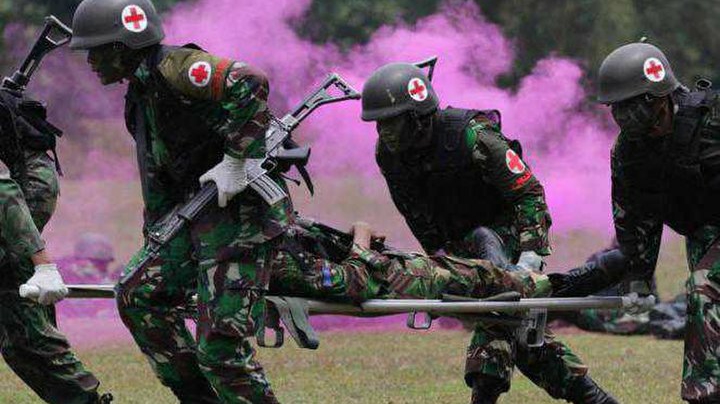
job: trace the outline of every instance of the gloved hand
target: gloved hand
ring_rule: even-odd
[[[52,305],[66,297],[68,293],[68,291],[58,270],[56,264],[42,264],[36,266],[34,275],[24,284],[20,286],[20,293],[21,297],[26,297],[45,305]],[[36,291],[40,293],[35,294]]]
[[[218,164],[200,177],[199,182],[203,184],[209,181],[213,181],[216,185],[218,189],[218,204],[221,208],[227,206],[227,202],[247,187],[248,183],[248,178],[245,165],[245,159],[239,159],[225,154],[223,160]]]
[[[544,264],[542,257],[533,251],[523,251],[520,256],[516,264],[518,268],[528,271],[534,271],[538,272],[543,270]]]

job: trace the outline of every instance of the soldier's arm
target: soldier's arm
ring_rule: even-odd
[[[519,235],[520,251],[533,251],[540,255],[549,255],[551,251],[548,234],[551,221],[545,198],[544,189],[532,172],[530,168],[510,146],[495,124],[482,118],[477,118],[470,123],[466,131],[467,142],[473,149],[473,160],[482,167],[487,181],[498,189],[505,200],[512,204]]]
[[[39,254],[45,249],[45,245],[36,226],[24,197],[23,193],[20,187],[10,176],[9,170],[4,164],[0,163],[0,235],[4,240],[9,252],[16,256],[30,258]]]
[[[183,94],[194,99],[213,100],[221,103],[223,108],[227,111],[227,119],[219,124],[219,131],[226,137],[226,154],[236,158],[262,158],[265,153],[265,132],[270,116],[267,105],[269,86],[266,75],[260,70],[245,63],[214,56],[198,50],[182,49],[170,54],[159,64],[158,68],[171,85]]]
[[[615,158],[613,155],[612,174],[612,210],[617,239],[620,249],[629,262],[629,272],[633,278],[649,279],[655,270],[660,248],[663,225],[662,221],[650,214],[633,196],[632,191],[624,181]]]
[[[431,220],[418,192],[402,175],[395,173],[391,174],[383,171],[380,155],[376,153],[376,158],[386,181],[391,197],[397,209],[403,216],[411,231],[423,248],[428,254],[432,254],[443,247],[444,241],[438,228]]]

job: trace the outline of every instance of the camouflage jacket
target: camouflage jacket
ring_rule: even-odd
[[[184,47],[158,46],[136,71],[129,87],[126,106],[126,122],[136,141],[146,210],[146,223],[151,223],[198,188],[198,178],[222,160],[223,153],[238,158],[259,158],[265,155],[265,131],[271,116],[266,103],[269,89],[268,82],[264,73],[244,63],[211,55],[192,46]],[[248,226],[262,229],[263,239],[274,237],[281,232],[288,220],[287,213],[292,211],[289,201],[270,208],[251,192],[241,194],[244,215],[248,218]]]
[[[505,241],[509,256],[515,258],[522,251],[534,251],[541,255],[549,255],[551,251],[548,238],[548,232],[551,222],[544,195],[544,189],[528,166],[510,146],[509,142],[500,131],[499,125],[482,115],[476,115],[468,122],[462,133],[463,138],[459,142],[460,154],[467,156],[467,163],[460,167],[449,168],[458,158],[435,159],[435,167],[426,162],[434,159],[427,150],[415,150],[398,156],[388,153],[380,141],[377,146],[376,158],[388,185],[393,201],[406,220],[414,235],[428,253],[433,253],[452,244],[463,244],[463,240],[478,226],[490,227],[497,231]],[[433,134],[436,149],[443,146],[436,129]],[[453,200],[457,201],[451,206],[438,201]],[[448,229],[447,223],[457,223],[454,229]],[[453,253],[460,253],[456,248]]]

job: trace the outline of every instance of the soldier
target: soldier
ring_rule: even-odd
[[[294,226],[283,241],[283,247],[273,256],[272,265],[271,292],[314,298],[344,300],[359,303],[369,299],[442,299],[446,294],[477,298],[484,298],[510,291],[516,291],[524,298],[550,296],[551,286],[548,277],[535,271],[519,269],[512,271],[500,268],[486,260],[470,259],[444,254],[429,256],[417,253],[407,253],[383,247],[381,251],[371,248],[371,241],[377,235],[367,223],[356,222],[352,229],[353,241],[351,245],[340,245],[339,241],[328,236],[323,229],[312,226]]]
[[[686,237],[688,262],[691,274],[687,284],[687,319],[681,395],[684,400],[695,403],[719,402],[720,398],[720,367],[718,355],[720,351],[718,294],[720,290],[720,206],[717,202],[720,196],[720,161],[717,157],[720,150],[720,104],[717,92],[710,89],[710,82],[700,80],[695,91],[690,91],[677,80],[665,55],[655,46],[643,42],[627,44],[616,49],[605,58],[599,70],[599,101],[610,106],[613,118],[621,130],[613,148],[611,157],[613,214],[619,248],[605,253],[596,262],[573,270],[570,274],[552,276],[562,296],[562,283],[590,294],[622,279],[627,280],[631,289],[647,292],[657,261],[664,224]]]
[[[180,47],[161,45],[164,35],[159,16],[150,0],[83,0],[74,15],[71,48],[88,51],[88,63],[105,85],[125,80],[129,82],[125,115],[128,128],[136,142],[145,206],[145,232],[162,225],[155,222],[198,189],[201,182],[214,181],[218,189],[218,204],[209,208],[185,231],[176,237],[133,286],[118,291],[130,299],[117,299],[120,315],[161,381],[184,403],[246,402],[261,403],[277,402],[248,338],[253,335],[257,316],[263,312],[264,296],[268,286],[267,259],[278,236],[282,234],[291,219],[292,208],[289,199],[270,207],[253,191],[233,199],[248,184],[244,161],[265,156],[264,134],[271,116],[266,103],[269,89],[266,76],[259,70],[245,63],[208,54],[193,44]],[[197,290],[199,318],[196,344],[177,308],[186,304]],[[145,253],[142,249],[131,262],[141,259]]]
[[[98,403],[111,401],[111,395],[98,396],[99,382],[74,355],[65,336],[56,328],[54,304],[63,298],[68,292],[54,262],[50,258],[40,234],[54,212],[59,190],[56,165],[46,152],[54,147],[55,135],[46,130],[50,126],[37,124],[45,119],[45,111],[41,104],[9,90],[0,89],[0,198],[0,264],[3,274],[0,283],[0,343],[2,355],[10,368],[43,400],[52,403]],[[22,298],[17,291],[21,284],[30,285],[40,289],[37,302]]]
[[[116,282],[119,275],[111,273],[110,265],[115,259],[113,248],[110,240],[105,235],[94,233],[84,233],[79,238],[74,247],[74,251],[73,256],[58,260],[58,264],[63,277],[68,283],[93,284],[102,284]]]
[[[524,161],[519,143],[507,139],[500,131],[500,115],[498,111],[482,111],[450,108],[438,110],[439,100],[428,77],[419,67],[405,63],[393,63],[380,68],[366,81],[362,96],[362,120],[376,122],[379,139],[376,150],[377,162],[387,182],[393,201],[426,252],[432,254],[441,251],[463,257],[488,259],[502,268],[512,264],[527,270],[541,270],[543,257],[551,253],[547,233],[551,222],[544,198],[544,190]],[[563,344],[550,336],[542,348],[529,350],[516,344],[506,330],[479,326],[471,341],[466,362],[465,381],[473,390],[473,403],[494,403],[502,393],[508,390],[514,365],[552,396],[573,402],[594,403],[615,402],[587,374],[587,367]]]

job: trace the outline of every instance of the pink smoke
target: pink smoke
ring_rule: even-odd
[[[359,90],[372,71],[383,64],[395,61],[419,61],[431,55],[439,55],[434,84],[445,106],[502,110],[504,134],[523,141],[526,159],[545,186],[556,232],[583,227],[607,232],[610,226],[609,153],[613,133],[608,128],[606,115],[584,110],[587,95],[581,84],[584,73],[576,61],[552,56],[540,61],[529,76],[523,78],[517,90],[501,89],[495,84],[499,76],[510,71],[515,56],[513,44],[503,36],[499,27],[487,21],[476,4],[469,1],[444,6],[438,14],[422,19],[412,26],[383,27],[374,34],[369,43],[342,53],[332,46],[313,44],[299,37],[287,22],[301,16],[310,4],[308,0],[284,0],[273,2],[247,0],[240,6],[232,0],[202,0],[177,7],[165,20],[169,43],[182,43],[195,40],[212,52],[250,62],[263,68],[270,75],[274,104],[278,111],[278,95],[295,103],[330,71],[337,71]],[[376,136],[372,125],[360,122],[360,102],[349,102],[321,110],[307,122],[299,138],[313,146],[313,158],[310,167],[321,186],[326,177],[361,175],[365,178],[364,187],[382,186],[382,181],[374,162],[373,153]],[[371,203],[392,203],[388,200]]]
[[[475,2],[454,2],[414,24],[380,28],[367,44],[342,52],[332,45],[316,45],[297,36],[290,23],[303,17],[311,0],[244,0],[200,0],[181,4],[164,17],[168,45],[195,42],[211,52],[255,64],[267,72],[271,81],[271,106],[283,114],[332,71],[337,71],[360,91],[364,81],[378,66],[395,61],[418,61],[433,55],[439,55],[434,84],[444,106],[502,110],[505,135],[522,140],[526,159],[545,186],[556,234],[579,228],[605,232],[610,228],[609,154],[614,128],[601,108],[587,105],[588,95],[582,85],[583,71],[578,62],[554,56],[540,61],[515,90],[497,87],[497,79],[511,70],[515,57],[515,47],[498,26],[488,22]],[[60,141],[60,154],[67,173],[58,213],[46,233],[52,250],[57,256],[69,253],[75,236],[86,230],[112,235],[122,264],[141,243],[141,203],[131,139],[124,129],[122,114],[124,86],[102,87],[84,62],[84,55],[63,50],[47,57],[29,91],[49,103],[50,119],[66,130],[67,138]],[[388,230],[395,246],[416,246],[391,202],[374,161],[375,125],[360,122],[360,101],[323,107],[302,126],[296,136],[300,142],[314,146],[310,167],[319,193],[313,202],[302,192],[295,195],[303,211],[334,223],[348,223],[365,215]],[[36,35],[15,24],[5,28],[6,43],[23,43]],[[333,318],[315,320],[318,327],[332,327]],[[25,50],[20,46],[13,54],[18,60]],[[335,190],[329,197],[325,189]]]

